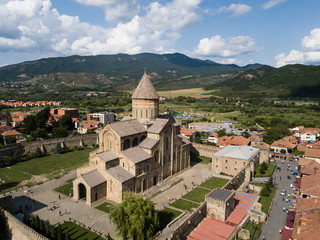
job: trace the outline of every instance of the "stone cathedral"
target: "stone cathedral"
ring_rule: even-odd
[[[145,71],[135,91],[132,96],[132,118],[128,117],[121,121],[112,123],[106,126],[99,134],[99,149],[90,153],[88,165],[81,167],[77,169],[77,177],[73,182],[74,200],[85,199],[87,204],[90,205],[94,202],[99,200],[106,199],[116,202],[121,202],[123,198],[123,193],[129,191],[141,193],[169,177],[177,173],[190,166],[190,149],[191,143],[184,137],[180,133],[180,124],[170,115],[159,115],[159,97],[146,72]]]

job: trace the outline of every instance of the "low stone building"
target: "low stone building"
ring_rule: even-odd
[[[229,216],[235,208],[236,204],[234,196],[235,196],[235,192],[233,191],[222,189],[216,189],[210,193],[206,196],[207,206],[207,217],[210,217],[224,222]]]
[[[123,193],[128,191],[137,192],[142,192],[171,176],[190,166],[190,141],[180,134],[180,125],[171,115],[159,115],[159,97],[150,80],[146,71],[132,97],[132,105],[133,119],[112,123],[106,126],[99,134],[99,149],[91,153],[89,159],[89,165],[77,169],[77,178],[73,181],[74,197],[75,200],[86,198],[86,203],[90,205],[94,202],[100,199],[108,199],[117,202],[121,202],[123,198]]]
[[[250,163],[251,170],[253,171],[255,167],[259,164],[260,153],[259,149],[244,145],[245,146],[228,146],[213,154],[212,161],[212,171],[216,174],[224,173],[232,176],[236,175],[239,171]]]

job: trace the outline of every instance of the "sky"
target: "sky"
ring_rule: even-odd
[[[152,0],[0,0],[0,66],[43,58],[76,55],[91,55],[124,53],[133,54],[148,52],[161,54],[179,52],[195,58],[208,59],[219,63],[245,65],[255,63],[266,64],[276,67],[297,63],[312,65],[320,65],[320,0],[167,0],[156,1]]]

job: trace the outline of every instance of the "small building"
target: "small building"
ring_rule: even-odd
[[[294,132],[294,136],[296,137],[302,142],[316,141],[319,136],[320,138],[320,128],[306,128],[302,126],[292,129]]]
[[[183,127],[181,127],[180,132],[182,135],[186,137],[189,141],[193,142],[195,138],[196,130],[194,129],[190,129]]]
[[[281,139],[271,144],[271,149],[273,149],[273,152],[277,153],[290,154],[294,151],[293,150],[297,147],[297,144],[293,142],[289,141],[286,139]]]
[[[51,116],[53,116],[57,122],[59,118],[65,115],[69,115],[73,120],[73,122],[80,118],[79,117],[78,109],[74,108],[61,108],[59,109],[51,109],[50,112]]]
[[[246,145],[250,145],[251,140],[242,136],[224,136],[219,138],[216,145],[220,147],[225,147],[231,145],[239,146]]]
[[[114,119],[115,117],[113,112],[102,112],[98,113],[95,113],[87,114],[87,121],[92,120],[98,121],[103,124],[109,124],[114,122]]]
[[[207,140],[209,140],[207,141],[213,143],[217,144],[219,137],[218,133],[215,132],[211,134],[210,135]]]
[[[98,121],[92,120],[86,120],[88,121],[84,121],[80,122],[79,126],[77,128],[78,133],[83,134],[85,134],[89,131],[87,130],[91,130],[94,131],[103,126],[103,124]]]
[[[253,163],[254,169],[259,163],[260,153],[259,149],[244,145],[245,146],[228,146],[224,148],[213,154],[212,161],[212,171],[216,174],[224,173],[230,175],[235,175],[243,168],[249,163]]]
[[[236,192],[232,191],[223,189],[216,189],[210,193],[206,196],[207,206],[207,216],[217,220],[223,221],[224,223],[229,216],[235,208],[236,203],[234,197]]]

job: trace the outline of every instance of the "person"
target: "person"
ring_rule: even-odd
[[[263,240],[265,240],[265,236],[263,234],[262,239]]]
[[[59,194],[59,199],[60,201],[61,197]]]
[[[281,177],[280,175],[280,179],[281,181]]]

